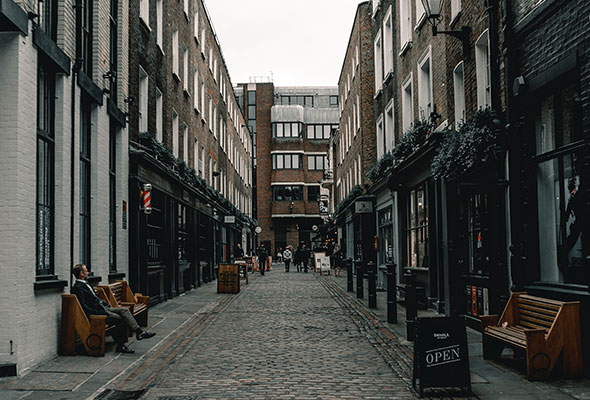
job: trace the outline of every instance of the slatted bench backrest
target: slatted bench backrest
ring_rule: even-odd
[[[518,301],[517,306],[518,310],[517,317],[514,325],[523,329],[545,329],[546,333],[550,330],[557,316],[558,312],[563,304],[563,302],[523,294],[518,296]]]
[[[121,304],[123,301],[123,286],[122,282],[119,281],[108,285],[111,290],[112,293],[118,304]]]

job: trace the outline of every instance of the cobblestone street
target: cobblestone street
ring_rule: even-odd
[[[385,293],[378,292],[378,309],[370,310],[365,307],[366,299],[358,300],[345,289],[347,279],[310,273],[284,272],[281,264],[263,276],[254,274],[238,295],[216,293],[216,281],[174,299],[154,306],[150,311],[150,329],[158,334],[155,338],[138,342],[130,338],[135,355],[115,354],[113,343],[109,340],[105,357],[58,357],[37,366],[19,378],[0,378],[0,398],[9,400],[82,399],[113,400],[184,400],[236,398],[245,399],[415,399],[418,394],[411,389],[412,363],[412,344],[404,339],[404,309],[399,307],[398,326],[384,323]],[[473,389],[472,399],[587,399],[589,383],[587,379],[573,380],[558,379],[547,382],[530,382],[525,379],[522,371],[505,364],[486,361],[481,358],[481,341],[477,332],[468,329]],[[428,393],[440,399],[463,397],[462,393],[438,390]],[[422,311],[423,316],[435,315],[430,311]]]
[[[187,331],[185,338],[187,345],[182,349],[170,348],[175,357],[166,368],[156,375],[137,380],[128,378],[113,384],[113,388],[120,390],[148,389],[141,399],[182,398],[326,398],[382,398],[392,399],[413,398],[402,379],[391,369],[374,347],[376,340],[373,334],[360,326],[316,277],[314,273],[283,273],[276,267],[273,272],[259,278],[215,315],[201,331]]]

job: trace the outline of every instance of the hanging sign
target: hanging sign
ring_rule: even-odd
[[[465,322],[464,318],[458,317],[425,317],[416,319],[416,333],[414,347],[413,385],[416,389],[416,382],[419,381],[421,398],[424,388],[434,388],[457,387],[464,388],[471,394],[471,382],[468,351]]]
[[[236,222],[236,217],[234,216],[226,216],[228,215],[224,216],[224,223],[232,224]]]

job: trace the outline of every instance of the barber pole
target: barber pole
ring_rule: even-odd
[[[151,214],[152,209],[151,204],[151,191],[152,187],[151,184],[144,184],[143,187],[143,209],[146,215],[147,214]]]

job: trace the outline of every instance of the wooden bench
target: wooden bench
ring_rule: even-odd
[[[88,318],[84,312],[76,296],[71,294],[62,294],[62,304],[60,334],[58,348],[59,355],[75,355],[76,332],[88,355],[93,356],[104,356],[105,352],[105,338],[109,330],[115,327],[106,325],[106,316],[102,315],[92,315]]]
[[[101,285],[97,287],[97,294],[104,300],[108,302],[111,307],[125,307],[129,309],[136,319],[140,326],[145,327],[148,325],[148,312],[149,296],[144,296],[140,293],[134,294],[126,281],[117,281],[107,285]]]
[[[527,377],[530,380],[548,379],[559,359],[562,363],[565,377],[576,377],[582,374],[581,341],[579,309],[580,302],[563,302],[529,295],[525,292],[512,294],[500,318],[496,315],[480,316],[484,359],[497,359],[506,345],[526,353]]]

